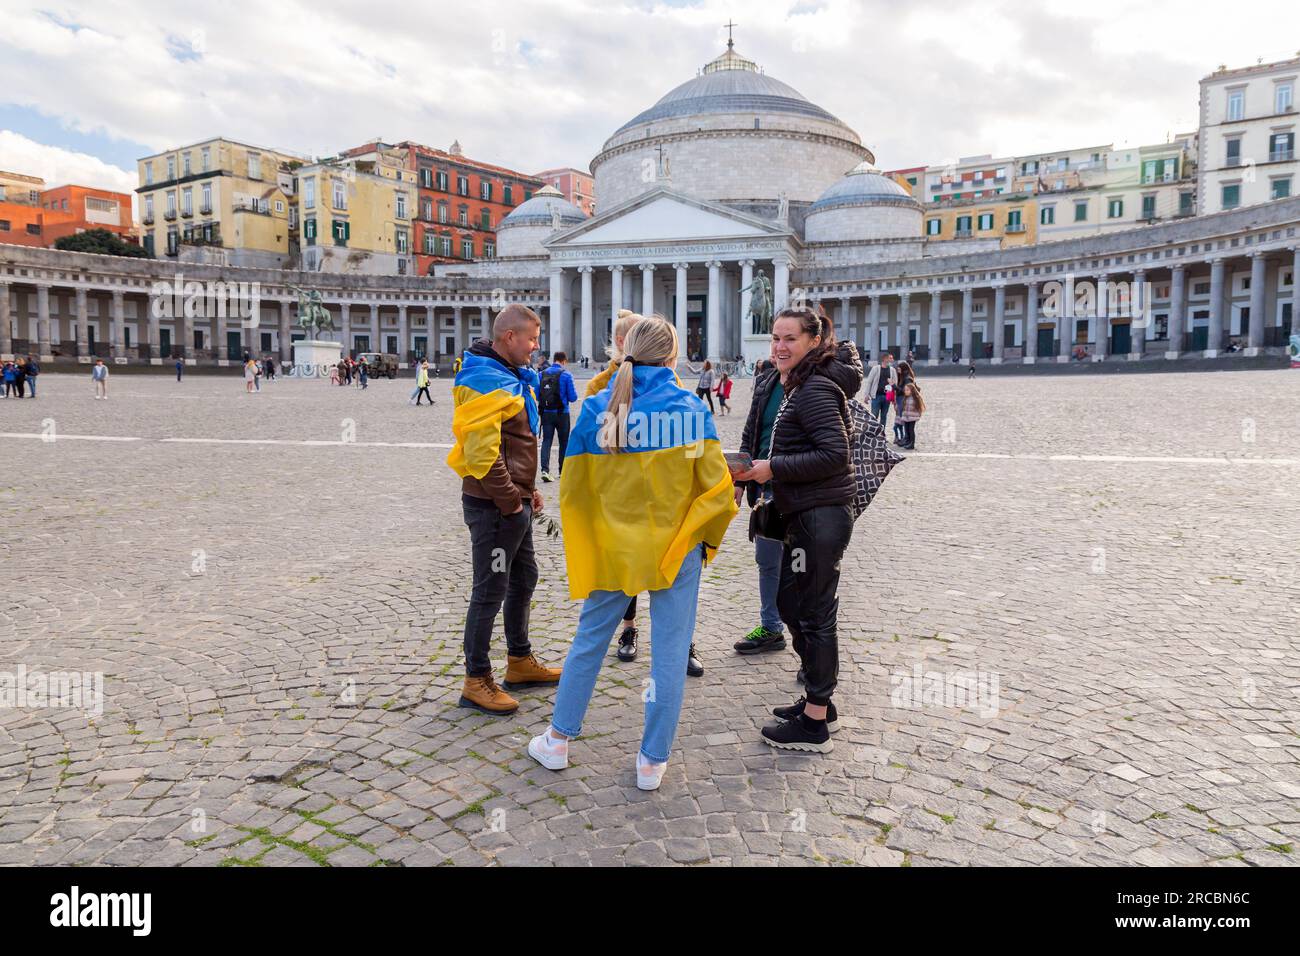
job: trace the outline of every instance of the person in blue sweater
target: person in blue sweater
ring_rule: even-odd
[[[563,351],[554,353],[553,363],[542,372],[540,385],[537,392],[543,435],[541,454],[541,477],[544,482],[553,481],[549,471],[550,453],[553,439],[558,432],[559,441],[558,460],[558,473],[562,474],[563,462],[566,452],[570,431],[569,404],[578,400],[573,377],[566,369],[567,355]]]

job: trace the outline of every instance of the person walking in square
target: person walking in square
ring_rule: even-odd
[[[175,362],[176,378],[178,382],[182,382],[184,367],[184,362],[182,358],[178,357]]]
[[[251,394],[255,391],[255,387],[257,372],[255,365],[250,358],[245,360],[244,365],[244,377],[246,389],[246,394]]]
[[[5,362],[3,366],[3,375],[4,397],[8,398],[13,397],[16,390],[16,368],[13,362]]]
[[[493,322],[491,341],[479,340],[466,351],[453,387],[454,407],[452,427],[456,442],[446,462],[462,479],[462,511],[470,536],[473,577],[464,635],[466,674],[459,705],[493,715],[507,715],[518,709],[518,702],[495,683],[489,651],[496,616],[503,610],[507,648],[506,689],[557,684],[561,670],[542,665],[533,654],[529,632],[530,609],[538,574],[533,545],[532,518],[544,505],[536,486],[540,416],[536,401],[537,374],[525,364],[538,343],[541,319],[530,309],[515,303],[500,311]]]
[[[554,353],[553,363],[541,373],[538,396],[543,434],[541,456],[541,478],[544,483],[552,481],[549,466],[553,439],[558,435],[559,445],[557,464],[557,473],[562,475],[564,458],[567,449],[571,425],[569,404],[579,400],[573,378],[566,366],[567,356],[563,351]]]
[[[427,359],[422,359],[417,369],[416,376],[416,390],[415,403],[418,407],[421,403],[421,399],[427,397],[429,400],[429,406],[433,407],[434,401],[429,391],[429,364]]]
[[[697,384],[696,391],[697,396],[708,401],[710,412],[715,412],[712,394],[715,381],[715,375],[712,363],[706,359],[703,365]]]
[[[872,366],[867,374],[863,396],[869,401],[872,414],[880,421],[882,428],[886,427],[890,405],[894,402],[898,379],[898,369],[894,367],[892,354],[886,353],[881,356],[881,362]]]
[[[102,359],[96,359],[96,363],[92,368],[92,381],[94,385],[95,392],[94,399],[107,399],[108,395],[107,389],[108,383],[109,369],[104,363]]]
[[[574,639],[564,665],[550,726],[529,742],[528,753],[548,770],[566,769],[570,742],[579,735],[614,629],[630,596],[649,590],[653,648],[650,680],[643,695],[645,724],[635,764],[637,785],[642,790],[658,790],[670,757],[681,710],[687,659],[693,636],[702,566],[713,558],[737,509],[731,480],[713,422],[700,399],[678,385],[673,369],[679,348],[674,326],[658,316],[640,319],[626,335],[624,357],[610,387],[583,402],[566,461],[571,476],[561,482],[560,498],[570,596],[584,601]],[[650,419],[691,421],[691,430],[646,428],[642,423]]]
[[[719,403],[719,412],[723,415],[727,415],[730,411],[729,400],[732,390],[733,382],[729,374],[723,371],[714,390],[718,397]]]
[[[34,358],[30,355],[28,355],[23,369],[25,376],[27,388],[32,399],[36,398],[36,381],[40,373],[40,369]]]

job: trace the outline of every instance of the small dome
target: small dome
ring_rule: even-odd
[[[904,187],[864,161],[827,189],[810,208],[809,215],[822,210],[844,206],[896,205],[919,208],[919,203]]]
[[[517,207],[501,220],[497,226],[498,230],[519,226],[551,226],[554,220],[552,211],[558,211],[560,226],[567,226],[586,221],[588,217],[580,208],[568,202],[560,192],[551,185],[547,185],[533,193],[532,197]]]

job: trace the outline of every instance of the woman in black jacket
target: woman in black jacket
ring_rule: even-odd
[[[862,387],[862,364],[854,344],[836,342],[833,325],[820,309],[783,309],[773,322],[773,357],[785,394],[772,434],[770,458],[755,461],[752,470],[737,477],[762,485],[771,480],[774,505],[786,521],[777,604],[783,621],[789,629],[806,676],[806,697],[772,711],[782,722],[762,728],[763,741],[777,748],[827,753],[833,749],[829,734],[837,727],[837,713],[831,700],[838,672],[837,621],[840,563],[851,537],[853,518],[850,507],[856,488],[850,450],[847,399]]]

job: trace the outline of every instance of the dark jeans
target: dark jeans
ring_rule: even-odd
[[[713,402],[712,391],[709,389],[701,388],[697,388],[696,391],[697,396],[703,400],[707,400],[711,412],[715,411]]]
[[[417,394],[416,404],[420,406],[422,397],[427,397],[431,406],[434,402],[429,391],[429,387],[427,385],[418,389]]]
[[[550,454],[553,440],[557,433],[559,438],[558,467],[561,474],[569,437],[571,421],[567,409],[562,411],[558,410],[545,410],[541,412],[541,421],[543,432],[543,438],[541,452],[541,471],[549,471]]]
[[[32,398],[36,397],[36,376],[29,376],[26,380],[26,386]]]
[[[830,701],[836,687],[838,667],[837,627],[838,598],[837,594],[842,558],[852,535],[853,519],[848,505],[816,506],[789,516],[789,525],[783,547],[780,584],[777,599],[780,616],[792,634],[794,651],[799,655],[805,673],[808,704],[824,705]]]
[[[884,396],[874,396],[871,401],[871,412],[878,419],[883,429],[886,425],[891,404]]]
[[[531,654],[528,630],[531,599],[538,579],[532,536],[532,504],[526,500],[520,513],[506,516],[489,500],[462,495],[464,519],[470,531],[473,572],[472,590],[464,631],[466,674],[471,677],[489,676],[492,672],[489,647],[496,618],[504,602],[504,621],[508,654],[517,657]]]
[[[902,444],[907,447],[913,447],[915,443],[915,431],[916,421],[906,421],[902,423],[903,425]]]

